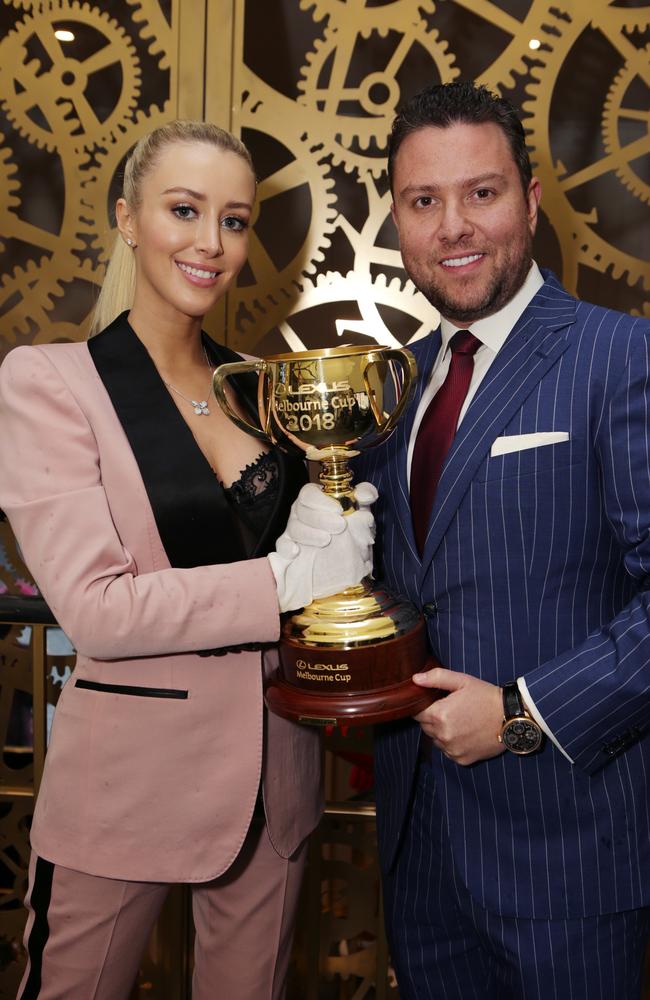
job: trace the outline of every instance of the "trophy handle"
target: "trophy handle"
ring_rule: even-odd
[[[265,441],[270,441],[269,435],[236,413],[231,406],[225,391],[224,383],[231,376],[244,373],[262,372],[267,373],[267,363],[261,359],[256,361],[246,361],[223,364],[216,368],[213,378],[213,388],[215,396],[220,406],[229,419],[247,433],[251,434]]]
[[[363,375],[371,408],[379,433],[387,433],[393,430],[409,400],[411,392],[417,378],[417,367],[415,359],[412,353],[406,349],[394,349],[386,348],[374,355],[370,354]],[[379,360],[392,360],[398,363],[403,370],[404,380],[403,390],[392,413],[385,415],[379,409],[371,389],[367,374],[368,368]]]

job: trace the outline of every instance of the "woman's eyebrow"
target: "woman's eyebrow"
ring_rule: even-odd
[[[186,194],[193,198],[197,200],[205,200],[206,196],[203,194],[184,187],[172,187],[167,189],[162,192],[163,194],[174,193]]]

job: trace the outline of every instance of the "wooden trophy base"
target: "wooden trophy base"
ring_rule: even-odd
[[[265,698],[269,710],[291,721],[318,726],[371,725],[417,714],[429,705],[438,696],[438,692],[420,687],[409,681],[378,691],[354,694],[328,695],[311,694],[298,690],[277,675],[270,683],[266,691]],[[424,669],[434,666],[435,662],[431,661]]]
[[[280,668],[267,685],[265,699],[269,710],[289,720],[312,725],[370,725],[414,715],[424,709],[438,696],[438,692],[417,686],[412,680],[412,674],[436,666],[435,661],[427,656],[424,622],[420,618],[406,634],[347,649],[331,645],[309,646],[299,639],[292,638],[288,628],[280,645]]]

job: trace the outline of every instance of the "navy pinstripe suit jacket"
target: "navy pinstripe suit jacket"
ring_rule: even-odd
[[[418,401],[440,347],[439,330],[412,347],[421,373],[416,393],[392,439],[358,459],[356,474],[377,484],[377,577],[426,611],[430,649],[443,665],[501,684],[522,675],[544,719],[576,764],[572,766],[550,742],[535,757],[519,758],[508,753],[470,767],[458,766],[434,750],[433,768],[439,808],[444,811],[458,874],[480,905],[505,915],[563,918],[617,911],[650,903],[650,638],[648,613],[650,574],[650,323],[578,301],[546,271],[545,282],[508,337],[466,412],[442,473],[422,560],[413,539],[406,472],[407,446]],[[382,866],[391,867],[408,807],[417,757],[419,726],[409,719],[376,728],[376,769],[379,842]],[[490,457],[491,444],[500,436],[548,431],[568,431],[569,441]]]

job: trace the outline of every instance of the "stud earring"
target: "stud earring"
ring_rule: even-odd
[[[134,241],[128,238],[126,240],[127,245],[130,247],[134,247]]]

